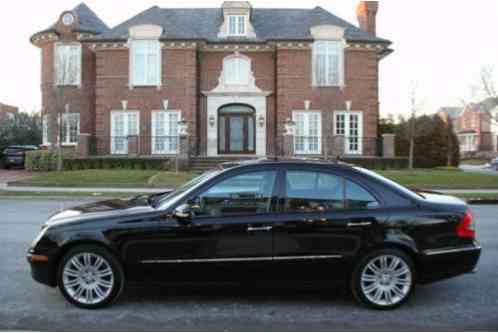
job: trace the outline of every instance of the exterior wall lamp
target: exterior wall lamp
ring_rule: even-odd
[[[296,124],[292,119],[289,118],[288,117],[284,123],[284,126],[285,130],[284,135],[288,136],[293,135],[294,135],[294,131]]]
[[[265,124],[265,119],[263,115],[260,115],[258,118],[258,123],[260,127],[263,127]]]
[[[210,115],[209,118],[209,123],[210,127],[214,127],[215,125],[215,119],[214,115]]]
[[[184,119],[180,119],[182,120],[179,120],[177,124],[178,124],[178,133],[179,135],[184,136],[188,134],[187,129],[188,129],[188,125],[186,120]]]

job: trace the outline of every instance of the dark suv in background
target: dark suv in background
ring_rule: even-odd
[[[26,152],[29,151],[39,150],[39,147],[35,145],[12,145],[4,149],[2,153],[2,159],[4,168],[9,169],[12,167],[19,167],[24,168],[25,156]]]

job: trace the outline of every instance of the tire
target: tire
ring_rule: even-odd
[[[351,284],[352,293],[356,300],[365,305],[372,308],[382,310],[390,310],[398,307],[408,300],[413,291],[415,284],[415,267],[413,261],[408,255],[401,251],[396,249],[384,249],[382,250],[377,250],[363,257],[356,265],[352,275]]]
[[[66,300],[77,307],[88,309],[95,309],[103,307],[116,300],[122,292],[125,282],[122,266],[115,256],[103,247],[92,245],[81,245],[70,249],[62,258],[59,265],[57,275],[57,280],[60,291]]]

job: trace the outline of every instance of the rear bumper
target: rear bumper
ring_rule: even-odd
[[[475,272],[477,268],[477,264],[481,253],[481,245],[475,240],[473,244],[461,247],[450,248],[432,249],[423,251],[419,259],[419,283],[428,283],[456,276],[467,273]]]

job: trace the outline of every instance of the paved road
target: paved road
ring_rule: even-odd
[[[81,310],[67,304],[57,290],[32,282],[24,256],[26,249],[38,230],[39,226],[51,211],[76,202],[0,200],[0,242],[2,249],[0,260],[0,330],[77,330],[81,331],[108,330],[176,330],[201,331],[210,330],[265,331],[278,330],[282,331],[345,330],[411,330],[498,330],[498,206],[473,207],[478,221],[479,235],[484,251],[481,259],[480,272],[425,286],[419,286],[410,301],[398,310],[387,312],[372,311],[359,306],[342,290],[302,290],[253,288],[246,290],[237,287],[181,288],[159,288],[131,289],[112,307],[96,311]]]

